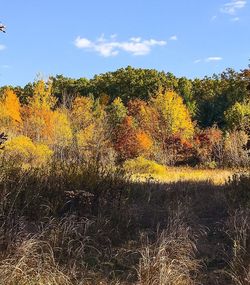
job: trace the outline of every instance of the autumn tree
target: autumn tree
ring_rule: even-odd
[[[70,124],[67,116],[66,111],[60,110],[55,110],[56,99],[51,95],[51,82],[44,82],[43,80],[39,80],[35,85],[32,97],[30,97],[29,104],[26,106],[24,106],[22,111],[24,119],[24,133],[34,141],[48,144],[50,146],[54,149],[61,149],[66,146],[70,144],[72,137]]]
[[[160,132],[164,134],[166,138],[167,137],[172,135],[179,134],[184,138],[192,137],[194,130],[193,124],[189,113],[187,107],[184,105],[183,100],[179,95],[174,92],[167,92],[165,93],[160,93],[155,97],[150,102],[157,111],[159,115],[159,122]]]
[[[89,97],[77,97],[73,102],[72,107],[70,111],[70,115],[73,129],[76,132],[82,129],[84,129],[93,123],[93,114],[94,102],[93,98]]]
[[[94,99],[90,97],[77,97],[72,104],[72,108],[70,114],[72,126],[74,134],[75,152],[76,156],[81,159],[85,162],[94,164],[98,167],[102,165],[108,164],[113,154],[111,146],[110,136],[108,132],[108,118],[105,109],[105,105],[101,104],[98,100],[94,102]]]
[[[151,149],[153,145],[153,141],[150,135],[148,134],[137,125],[135,119],[131,116],[127,116],[123,120],[121,124],[119,125],[114,143],[115,148],[119,155],[121,160],[124,160],[134,158],[138,156],[145,156],[147,157],[150,153]]]
[[[156,130],[156,139],[158,147],[158,155],[161,155],[156,159],[166,164],[173,163],[173,150],[170,143],[174,137],[178,136],[181,140],[186,139],[192,138],[194,131],[194,127],[188,110],[184,103],[182,98],[174,92],[170,91],[164,93],[160,92],[156,97],[152,98],[150,103],[156,111],[158,115],[157,122],[155,126]]]
[[[139,155],[138,147],[136,137],[136,129],[134,123],[133,117],[129,116],[126,116],[123,120],[117,131],[117,133],[115,143],[115,148],[116,150],[119,154],[121,159],[124,160],[128,159],[133,158]]]
[[[155,137],[155,132],[157,131],[158,115],[157,111],[151,104],[139,99],[133,99],[135,100],[130,100],[128,103],[128,115],[132,116],[135,120],[137,125],[145,132],[149,135],[153,137]]]
[[[18,99],[16,95],[10,88],[6,88],[4,91],[2,98],[0,102],[0,114],[1,130],[6,132],[7,131],[9,132],[12,131],[14,132],[19,131],[22,125],[22,120],[20,112],[21,107]]]

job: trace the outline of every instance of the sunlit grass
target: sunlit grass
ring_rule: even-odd
[[[208,181],[215,185],[222,185],[234,174],[234,170],[214,169],[196,169],[185,167],[167,167],[166,172],[159,174],[132,174],[132,180],[141,181],[146,181],[149,179],[156,182],[165,182],[172,183],[182,181],[195,181],[197,182]]]

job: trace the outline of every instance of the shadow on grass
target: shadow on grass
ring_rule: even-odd
[[[60,280],[69,284],[119,284],[187,284],[209,284],[216,279],[225,280],[223,284],[228,284],[233,275],[223,273],[232,267],[232,261],[236,260],[234,244],[236,233],[230,230],[230,220],[239,207],[246,216],[249,199],[249,176],[234,177],[229,183],[222,186],[212,184],[208,182],[192,182],[158,183],[151,180],[144,182],[132,182],[125,179],[121,173],[98,173],[91,169],[53,167],[49,169],[32,169],[28,171],[17,169],[9,169],[2,173],[0,184],[0,257],[0,280],[4,280],[6,284],[25,284],[27,277],[39,284],[46,282],[52,284],[62,284]],[[235,270],[234,275],[240,275],[245,268],[246,251],[242,250],[237,257],[242,259],[241,269]],[[249,242],[249,234],[247,230],[244,238]],[[24,260],[23,256],[31,257]],[[171,267],[174,261],[175,267]],[[33,268],[30,272],[27,268]]]

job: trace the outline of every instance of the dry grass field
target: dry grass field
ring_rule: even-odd
[[[33,169],[12,168],[2,167],[0,180],[0,284],[9,285],[76,285],[80,284],[93,285],[97,284],[108,285],[191,285],[195,284],[214,285],[248,285],[250,280],[249,261],[249,220],[250,186],[249,173],[235,174],[226,183],[226,176],[232,172],[221,170],[190,170],[169,168],[167,176],[159,182],[154,179],[126,179],[121,172],[105,173],[100,174],[91,169],[80,166],[56,165],[47,168]]]

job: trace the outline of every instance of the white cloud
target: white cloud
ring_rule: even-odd
[[[116,50],[114,45],[111,43],[100,43],[96,44],[93,44],[93,49],[91,49],[97,52],[101,55],[105,57],[115,56],[119,53],[118,50]]]
[[[234,15],[235,14],[237,10],[244,8],[247,2],[246,0],[231,0],[231,2],[229,2],[223,5],[222,9],[221,7],[221,12],[224,13],[231,15]]]
[[[170,37],[169,40],[175,41],[178,40],[177,35],[174,35]]]
[[[5,48],[6,50],[6,46],[2,44],[0,44],[0,51],[4,50]]]
[[[212,18],[211,16],[211,21],[215,21],[217,18],[217,16],[215,14]]]
[[[76,38],[74,43],[77,48],[84,49],[97,52],[100,55],[106,57],[114,56],[118,55],[120,51],[124,51],[136,56],[141,55],[145,55],[149,53],[154,46],[163,46],[167,44],[167,42],[162,40],[148,39],[150,40],[143,40],[139,37],[131,37],[128,41],[120,42],[116,40],[116,35],[112,35],[107,40],[102,34],[95,42],[90,40],[86,38],[82,38],[79,36]]]
[[[132,37],[131,36],[130,41],[136,42],[140,42],[141,40],[141,38],[139,37]]]
[[[92,46],[92,44],[88,39],[84,38],[82,38],[78,36],[75,41],[75,46],[78,48],[88,48]]]
[[[203,62],[207,62],[205,63],[212,62],[217,62],[222,60],[223,58],[221,57],[215,56],[213,57],[208,57],[204,59],[197,59],[192,62],[195,64],[197,64]]]
[[[209,57],[204,60],[207,62],[221,61],[222,59],[222,57]]]

